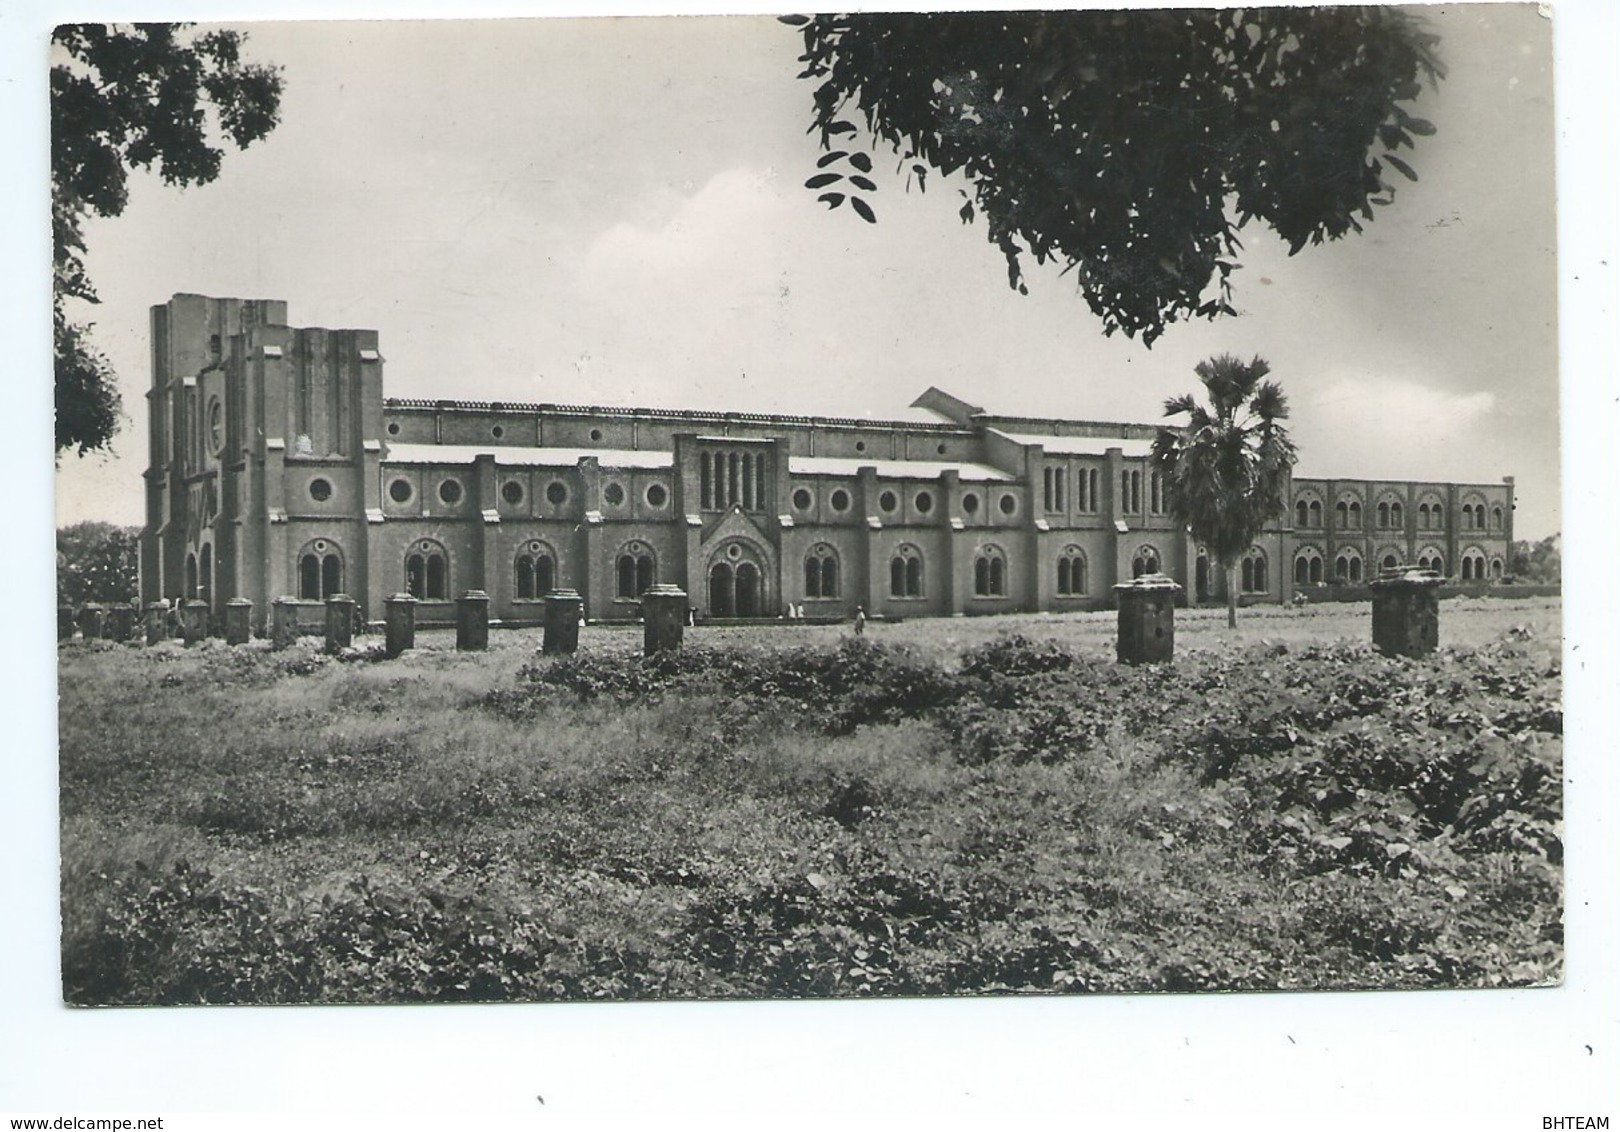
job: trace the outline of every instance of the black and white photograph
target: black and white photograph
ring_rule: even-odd
[[[1450,5],[109,22],[77,18],[43,32],[49,230],[55,462],[39,493],[55,532],[54,743],[39,747],[55,861],[32,860],[58,915],[46,999],[73,1030],[258,1017],[378,1025],[378,1007],[437,1037],[529,1025],[627,1026],[636,1003],[646,1050],[745,1015],[775,1028],[1013,1030],[1037,1008],[1049,1026],[1142,1039],[1168,1004],[1326,1020],[1420,1051],[1424,1035],[1374,1020],[1425,1001],[1476,1009],[1478,1067],[1507,1059],[1514,1010],[1534,1042],[1595,957],[1571,933],[1594,913],[1565,881],[1613,852],[1569,836],[1579,743],[1600,743],[1565,685],[1592,687],[1565,603],[1564,519],[1578,490],[1588,532],[1610,509],[1571,457],[1568,247],[1552,8],[1530,2]],[[1592,1097],[1593,1038],[1570,1031],[1547,1078]],[[1318,1075],[1378,1060],[1322,1052]],[[44,260],[25,281],[42,312]]]

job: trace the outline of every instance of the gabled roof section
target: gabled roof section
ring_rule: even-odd
[[[946,421],[965,427],[970,427],[975,423],[973,418],[985,412],[982,407],[973,405],[934,386],[930,387],[912,403],[911,407],[918,408],[934,413]]]

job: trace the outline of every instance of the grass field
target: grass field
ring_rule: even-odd
[[[539,658],[537,632],[495,632],[489,653],[456,654],[450,633],[421,633],[418,650],[397,660],[322,657],[311,642],[292,649],[66,644],[60,652],[64,995],[72,1002],[233,1002],[651,998],[1528,985],[1558,980],[1562,967],[1559,603],[1456,598],[1442,603],[1442,652],[1416,663],[1371,653],[1366,605],[1244,610],[1233,634],[1221,609],[1178,614],[1176,665],[1135,669],[1113,665],[1113,615],[1019,616],[872,624],[860,643],[842,626],[689,629],[683,653],[643,664],[638,630],[587,628],[576,658]]]

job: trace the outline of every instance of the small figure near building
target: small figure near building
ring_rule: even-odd
[[[867,619],[862,606],[857,606],[853,619],[854,633],[857,637],[864,635],[865,628]]]

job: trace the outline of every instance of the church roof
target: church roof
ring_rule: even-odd
[[[1046,434],[1018,433],[991,430],[1020,445],[1042,445],[1048,455],[1068,455],[1103,456],[1110,448],[1120,448],[1124,456],[1130,458],[1146,458],[1151,452],[1153,440],[1107,436],[1062,436]]]
[[[638,450],[586,448],[527,447],[504,445],[473,445],[390,443],[384,463],[401,464],[466,465],[483,455],[493,456],[496,465],[559,468],[576,466],[582,458],[596,457],[603,468],[658,469],[673,467],[673,453],[667,450]]]

